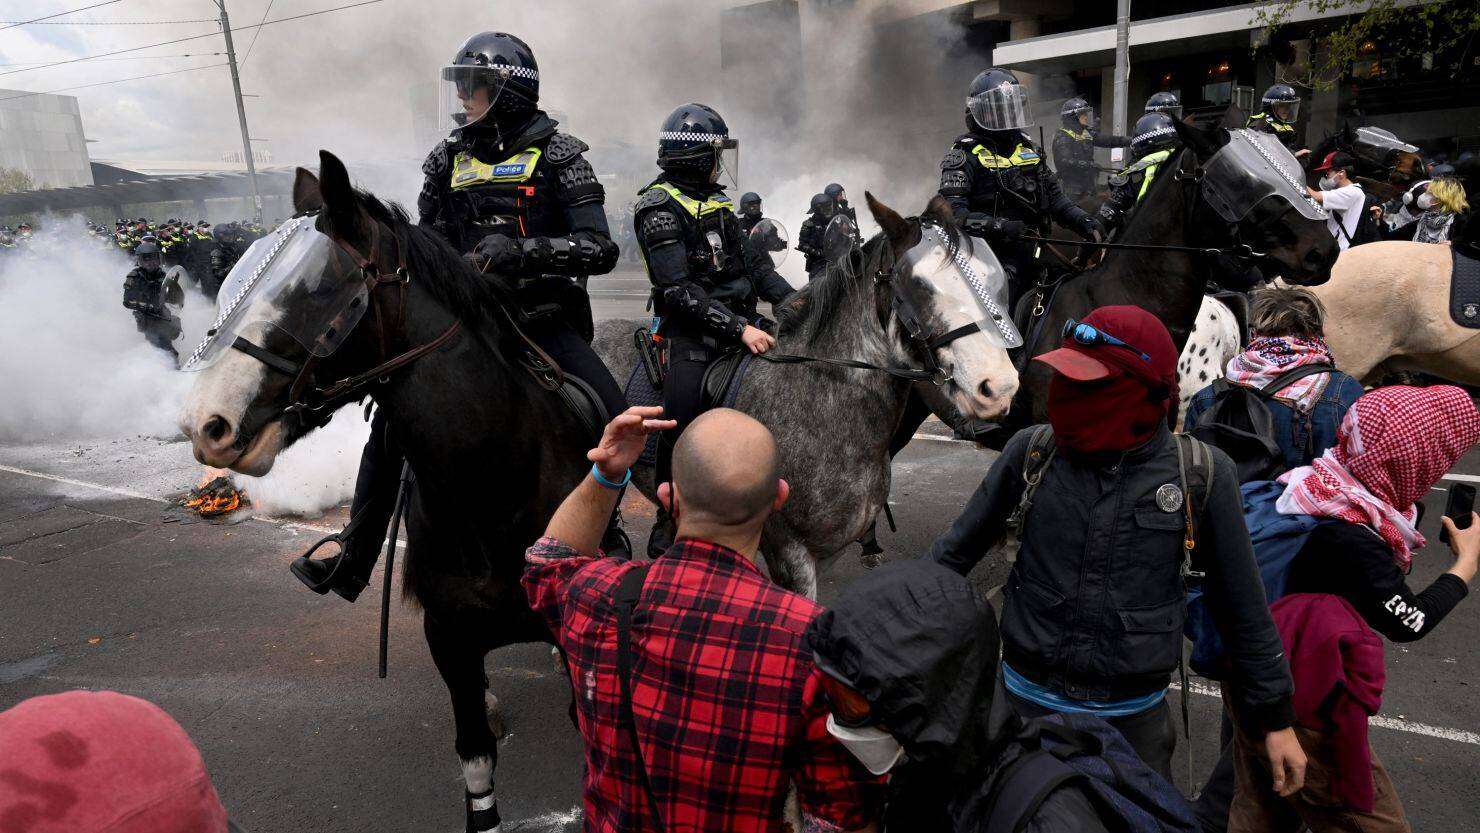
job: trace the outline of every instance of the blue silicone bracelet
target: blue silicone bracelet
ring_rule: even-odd
[[[622,489],[631,481],[631,470],[628,469],[620,482],[614,482],[607,479],[601,472],[598,465],[593,463],[591,473],[594,479],[601,485],[610,489]]]

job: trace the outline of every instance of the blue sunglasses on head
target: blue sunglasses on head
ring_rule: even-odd
[[[1087,347],[1110,346],[1126,349],[1138,355],[1142,360],[1150,364],[1151,358],[1148,354],[1128,343],[1100,330],[1089,324],[1072,319],[1065,322],[1061,335],[1061,339],[1071,339],[1076,343]]]

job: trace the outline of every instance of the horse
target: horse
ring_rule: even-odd
[[[1373,197],[1383,202],[1393,199],[1411,186],[1427,177],[1427,167],[1420,153],[1412,146],[1401,143],[1385,131],[1367,133],[1367,140],[1346,121],[1341,129],[1329,135],[1319,143],[1308,158],[1310,184],[1314,187],[1321,174],[1313,170],[1333,151],[1342,151],[1351,155],[1356,168],[1354,179]]]
[[[952,271],[926,268],[931,263],[949,264],[948,252],[970,253],[986,245],[959,232],[944,199],[934,198],[920,217],[906,219],[867,193],[866,201],[882,231],[835,263],[777,308],[779,328],[775,353],[866,363],[877,367],[938,366],[947,382],[920,382],[961,412],[987,421],[1005,414],[1017,389],[1017,376],[1005,346],[982,331],[942,338],[982,317],[961,294],[966,283]],[[912,380],[878,370],[843,367],[825,362],[776,363],[752,359],[732,406],[766,424],[777,440],[782,475],[791,486],[791,497],[764,527],[761,546],[771,578],[780,585],[815,598],[818,572],[866,530],[888,500],[890,446],[905,410]],[[593,346],[620,378],[628,378],[636,364],[631,337],[642,321],[615,321],[602,324]],[[897,268],[905,253],[922,245],[931,250],[923,257],[914,251],[912,269]],[[651,498],[651,481],[635,474],[644,494]]]
[[[489,720],[498,705],[485,678],[484,658],[491,650],[520,642],[551,642],[551,635],[530,609],[519,584],[526,549],[544,530],[549,516],[590,469],[585,454],[595,440],[555,390],[517,329],[514,302],[500,281],[479,274],[440,237],[415,226],[402,209],[353,188],[343,163],[321,150],[319,178],[300,168],[294,186],[294,205],[301,218],[340,247],[329,257],[301,260],[289,292],[250,307],[236,339],[194,382],[180,422],[199,462],[248,474],[265,475],[279,453],[326,420],[336,403],[368,394],[389,417],[389,430],[417,477],[406,514],[407,555],[403,567],[403,595],[422,610],[426,644],[451,697],[458,754],[469,797],[490,791],[498,752]],[[362,317],[341,316],[322,323],[328,334],[303,331],[301,324],[316,317],[319,299],[339,293],[350,294]],[[233,303],[230,280],[221,297],[223,310]],[[359,268],[346,276],[341,267],[349,260]],[[469,831],[475,807],[468,803]]]
[[[1480,330],[1456,324],[1450,313],[1450,284],[1455,252],[1450,246],[1408,241],[1380,241],[1350,248],[1337,261],[1330,282],[1312,289],[1325,307],[1325,337],[1337,366],[1360,381],[1373,385],[1393,371],[1418,371],[1463,384],[1480,385]]]
[[[1213,210],[1203,185],[1203,168],[1230,140],[1230,129],[1215,125],[1204,128],[1174,121],[1183,146],[1156,177],[1138,208],[1131,214],[1117,242],[1122,244],[1227,249],[1247,245],[1263,278],[1309,285],[1324,280],[1339,251],[1323,220],[1308,218],[1295,211],[1271,211],[1264,204],[1233,226]],[[1175,250],[1150,251],[1111,249],[1096,267],[1062,280],[1040,319],[1032,322],[1024,335],[1032,357],[1058,348],[1064,321],[1081,318],[1097,307],[1120,304],[1137,305],[1151,312],[1166,324],[1179,353],[1185,348],[1204,299],[1211,263],[1206,254]],[[1009,414],[1016,422],[1006,428],[1047,421],[1047,388],[1052,371],[1039,363],[1024,361],[1018,395]],[[995,431],[989,444],[1005,443],[1011,431]],[[1286,175],[1299,176],[1292,157]]]

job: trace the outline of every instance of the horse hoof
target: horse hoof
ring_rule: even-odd
[[[885,562],[882,549],[875,552],[865,552],[861,554],[860,559],[865,568],[869,569],[873,569],[883,565]]]
[[[497,697],[490,691],[485,691],[485,711],[490,731],[496,740],[501,741],[507,737],[508,733],[507,725],[502,713],[501,705]]]

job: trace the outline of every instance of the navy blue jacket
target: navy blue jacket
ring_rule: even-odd
[[[1337,432],[1347,410],[1364,391],[1362,385],[1352,377],[1339,371],[1332,374],[1322,374],[1329,378],[1309,414],[1298,413],[1290,404],[1275,398],[1266,400],[1275,432],[1274,439],[1284,455],[1284,464],[1287,469],[1308,465],[1313,458],[1320,456],[1337,442]],[[1184,421],[1184,431],[1190,431],[1200,417],[1213,404],[1214,392],[1211,385],[1199,391],[1189,402]],[[1306,458],[1306,438],[1311,438],[1311,456]]]

